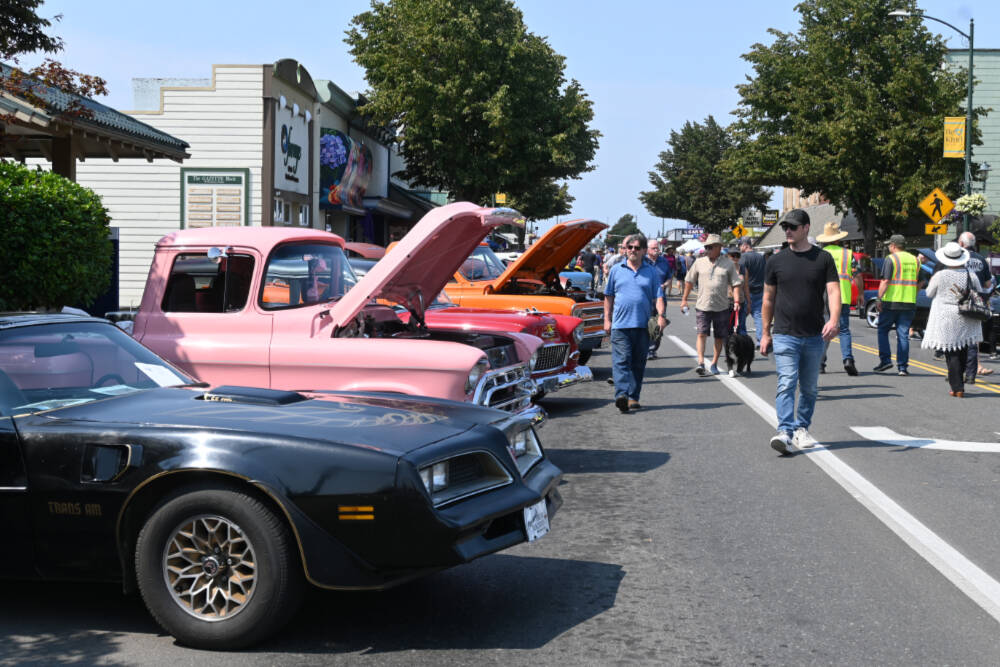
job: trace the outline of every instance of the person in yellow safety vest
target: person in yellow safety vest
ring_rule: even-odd
[[[834,221],[825,224],[823,234],[817,236],[815,241],[825,244],[823,249],[832,255],[837,271],[839,279],[842,305],[839,321],[839,339],[844,369],[849,376],[857,376],[858,373],[853,356],[850,326],[850,307],[852,296],[852,272],[853,254],[850,249],[839,246],[836,242],[848,237],[848,232],[841,230],[839,222]],[[826,360],[826,350],[821,367],[821,372],[825,372]],[[829,340],[825,347],[829,348]]]
[[[874,369],[877,373],[892,369],[889,330],[895,325],[897,336],[896,365],[900,376],[908,376],[909,342],[909,330],[916,311],[917,281],[920,264],[912,254],[905,252],[905,239],[902,235],[897,234],[891,236],[887,244],[891,254],[884,259],[882,277],[878,291],[878,335],[879,363]]]

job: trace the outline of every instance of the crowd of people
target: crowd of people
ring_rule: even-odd
[[[809,213],[799,208],[788,212],[779,223],[787,241],[780,250],[767,256],[755,250],[749,238],[724,251],[720,236],[711,233],[704,240],[701,256],[686,255],[637,233],[624,238],[616,253],[588,250],[582,253],[577,266],[599,278],[605,294],[605,327],[610,333],[615,406],[624,414],[641,408],[640,397],[647,360],[656,358],[660,338],[667,323],[666,300],[677,283],[681,312],[687,315],[691,293],[698,292],[693,303],[697,336],[695,373],[701,376],[720,374],[719,362],[728,337],[747,334],[746,319],[752,315],[758,355],[773,354],[777,371],[776,406],[779,427],[769,445],[783,455],[816,444],[809,432],[818,391],[818,374],[825,372],[829,342],[838,336],[844,372],[851,377],[859,375],[853,353],[849,319],[856,262],[850,249],[840,243],[849,235],[835,222],[826,223],[821,234],[812,237]],[[935,271],[925,289],[932,302],[921,345],[945,357],[951,396],[964,397],[964,384],[975,381],[976,374],[993,373],[978,364],[978,345],[983,339],[983,325],[965,313],[969,292],[987,299],[993,286],[988,264],[974,249],[976,238],[968,232],[936,252]],[[909,376],[909,341],[920,281],[920,262],[907,250],[904,236],[891,235],[878,286],[878,360],[874,373],[893,369],[889,332],[896,328],[895,370],[899,376]],[[708,336],[713,338],[710,360],[706,362]]]

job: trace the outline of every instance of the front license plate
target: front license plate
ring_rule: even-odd
[[[545,535],[549,530],[549,521],[546,504],[544,499],[539,502],[523,509],[527,538],[529,542],[535,541]]]

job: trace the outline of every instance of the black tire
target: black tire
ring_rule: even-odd
[[[593,350],[588,350],[584,351],[581,351],[579,356],[578,363],[581,365],[586,365],[592,355]]]
[[[264,640],[291,618],[301,601],[303,581],[290,531],[278,515],[255,498],[241,491],[213,488],[197,488],[179,492],[162,502],[153,512],[140,531],[135,549],[135,563],[138,586],[147,608],[159,624],[182,644],[201,649],[238,649]],[[227,597],[220,594],[211,597],[224,608],[207,612],[207,600],[195,591],[208,581],[219,583],[208,588],[214,592],[223,586],[240,592]],[[179,564],[188,574],[169,583],[166,578],[176,572]],[[222,552],[216,553],[211,543],[218,547],[220,535],[226,535]],[[207,539],[184,540],[185,530]],[[198,545],[197,549],[183,550],[184,544]],[[192,552],[201,557],[197,564],[192,561]],[[216,568],[214,579],[208,574]],[[175,567],[167,570],[168,562]]]

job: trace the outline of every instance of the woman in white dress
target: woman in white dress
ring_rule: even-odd
[[[969,346],[978,344],[982,339],[982,327],[979,321],[964,316],[959,313],[958,304],[967,290],[977,291],[981,289],[977,276],[965,268],[970,254],[956,242],[950,242],[936,252],[937,261],[944,267],[932,275],[925,292],[932,300],[927,325],[921,345],[922,348],[943,351],[946,360],[951,396],[964,397],[964,372]]]

